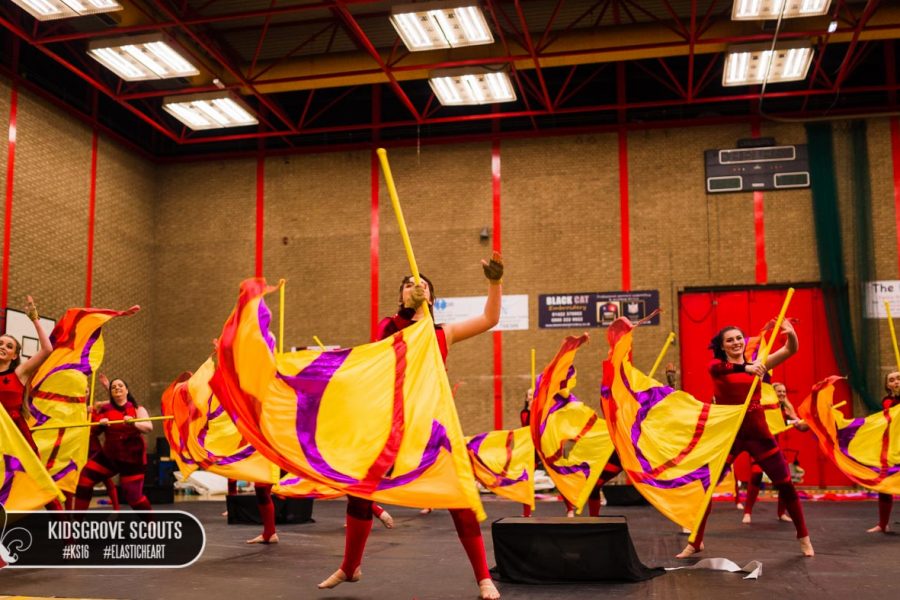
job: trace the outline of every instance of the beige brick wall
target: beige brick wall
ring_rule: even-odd
[[[109,326],[106,371],[127,377],[140,398],[157,411],[159,393],[182,371],[199,367],[236,300],[239,281],[255,274],[256,164],[255,159],[155,166],[101,138],[98,177],[93,304],[117,309],[141,303],[140,314]],[[538,294],[613,291],[622,288],[617,137],[614,133],[507,141],[502,142],[502,244],[507,267],[505,293],[530,295],[531,329],[503,334],[504,425],[517,426],[522,397],[529,384],[529,350],[536,348],[539,368],[550,359],[564,336],[579,331],[537,329]],[[649,366],[667,334],[677,326],[677,292],[686,287],[755,284],[753,198],[747,194],[707,195],[704,190],[703,150],[730,146],[750,133],[748,124],[715,127],[636,131],[628,133],[632,289],[658,289],[664,311],[661,326],[643,329],[634,349],[638,365]],[[316,334],[329,344],[352,345],[368,341],[370,317],[370,153],[345,152],[266,159],[264,275],[273,283],[286,278],[286,345],[309,345]],[[24,293],[33,292],[46,313],[55,313],[84,302],[90,130],[26,94],[21,95],[9,295],[14,305]],[[486,291],[478,260],[489,256],[491,244],[479,241],[480,229],[492,226],[491,144],[475,143],[390,150],[390,160],[420,268],[436,282],[438,296],[484,295]],[[773,283],[816,281],[818,269],[809,190],[764,193],[768,278]],[[493,426],[493,346],[490,334],[456,345],[448,363],[450,383],[460,383],[457,399],[464,430],[474,433]],[[888,120],[868,122],[877,277],[898,278]],[[378,315],[394,312],[399,281],[409,270],[388,195],[381,182]],[[834,135],[849,277],[854,276],[847,133],[839,122]],[[580,353],[578,396],[596,401],[605,333],[593,331],[593,342]],[[803,125],[763,123],[761,133],[783,143],[804,143]],[[893,363],[885,324],[879,321],[879,363],[885,369]],[[8,127],[9,85],[0,81],[0,128]],[[277,321],[278,297],[272,295],[270,304]],[[0,159],[6,164],[6,144],[0,146]],[[668,357],[677,362],[678,347]]]

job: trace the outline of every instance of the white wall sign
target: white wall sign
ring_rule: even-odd
[[[473,297],[439,297],[435,303],[435,323],[451,323],[461,321],[482,314],[487,296],[475,296]],[[503,295],[500,322],[494,329],[499,331],[524,330],[529,329],[528,300],[528,295]]]
[[[900,318],[900,280],[867,281],[865,291],[865,314],[866,318],[887,318],[887,313],[884,304],[885,301],[889,302],[891,314],[893,318]]]
[[[12,336],[19,341],[22,347],[21,355],[23,359],[29,358],[37,352],[39,348],[39,344],[34,325],[25,313],[17,310],[8,308],[6,311],[5,334]],[[41,317],[40,322],[44,330],[49,336],[55,326],[55,320]]]

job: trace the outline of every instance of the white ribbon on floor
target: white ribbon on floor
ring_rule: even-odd
[[[762,563],[757,560],[752,560],[742,567],[730,560],[725,558],[705,558],[690,566],[665,568],[667,571],[683,569],[703,569],[732,572],[733,573],[738,572],[749,573],[742,579],[758,579],[762,573]]]

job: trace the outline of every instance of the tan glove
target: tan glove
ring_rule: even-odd
[[[491,283],[501,283],[504,272],[503,260],[501,256],[498,252],[494,252],[489,262],[482,260],[482,265],[485,276]]]
[[[403,303],[406,308],[418,309],[426,299],[425,289],[423,285],[419,284],[414,286],[411,291],[408,299]]]

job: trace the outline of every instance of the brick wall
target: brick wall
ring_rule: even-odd
[[[256,160],[240,160],[155,166],[100,138],[93,303],[120,309],[137,302],[145,309],[109,328],[106,371],[124,376],[156,412],[160,392],[183,370],[194,370],[203,362],[235,302],[239,281],[254,274],[256,249]],[[503,334],[504,425],[516,426],[523,394],[529,385],[529,350],[536,348],[539,368],[554,354],[563,336],[580,331],[537,329],[537,295],[547,293],[616,291],[622,287],[617,137],[614,133],[502,141],[502,244],[507,267],[505,293],[530,295],[531,329]],[[749,124],[716,127],[637,131],[628,133],[632,289],[658,289],[664,311],[660,326],[643,329],[635,348],[636,363],[648,368],[669,331],[677,329],[677,292],[686,287],[755,284],[753,198],[746,194],[707,195],[704,190],[703,149],[729,146],[750,134]],[[265,160],[264,275],[273,283],[286,278],[286,346],[311,344],[315,334],[328,344],[353,345],[368,340],[370,332],[370,153],[346,152]],[[26,94],[21,94],[9,297],[15,307],[24,293],[32,292],[49,315],[84,302],[90,131]],[[478,262],[490,254],[491,244],[479,240],[480,229],[492,226],[491,144],[475,143],[390,150],[390,159],[420,269],[435,280],[438,296],[482,295],[487,289]],[[794,190],[763,195],[769,283],[809,282],[819,279],[809,190]],[[456,345],[447,364],[465,431],[473,433],[493,427],[493,345],[489,334]],[[869,121],[876,275],[885,279],[898,278],[888,120]],[[381,183],[378,312],[382,316],[395,310],[399,279],[409,271],[387,192]],[[837,122],[835,141],[848,270],[852,279],[854,262],[846,127]],[[578,396],[596,399],[605,335],[594,330],[592,343],[580,352]],[[761,134],[786,144],[806,141],[802,124],[763,124]],[[880,321],[879,362],[886,369],[894,362],[886,327]],[[9,111],[9,85],[0,81],[0,127],[6,130]],[[277,294],[271,300],[277,327]],[[679,348],[671,349],[669,359],[677,362]],[[3,168],[6,163],[6,144],[0,147]]]

